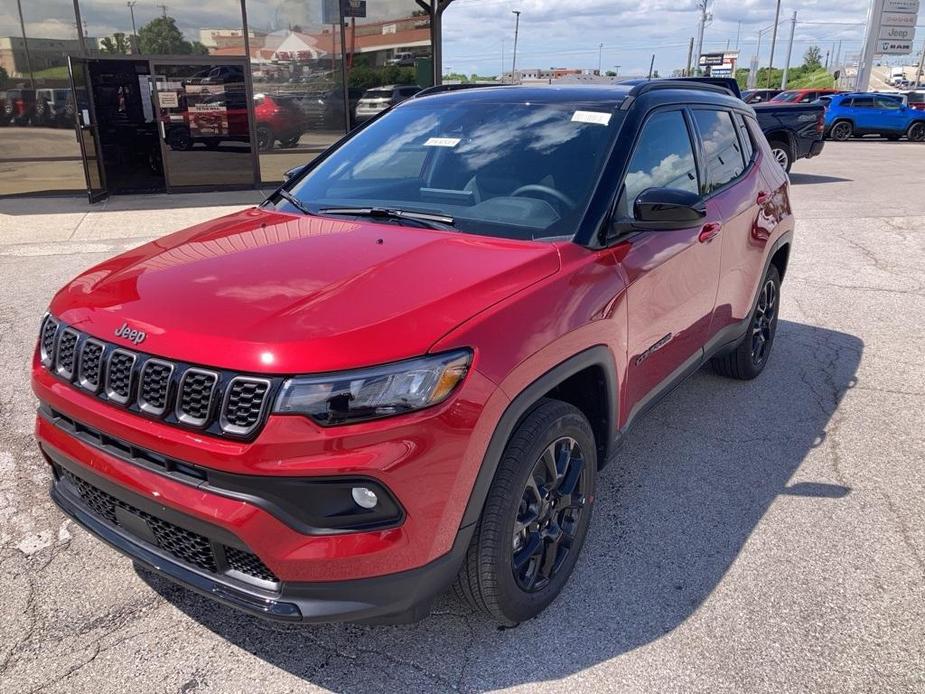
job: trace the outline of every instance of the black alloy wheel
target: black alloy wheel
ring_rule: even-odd
[[[767,278],[760,294],[751,328],[751,356],[753,365],[760,368],[767,358],[776,326],[777,314],[777,286],[771,278]]]
[[[845,141],[851,138],[853,130],[851,123],[847,121],[838,121],[832,128],[830,134],[832,139],[838,141]]]
[[[767,365],[775,338],[780,302],[781,278],[777,267],[771,263],[764,277],[743,337],[731,350],[720,353],[710,360],[714,370],[719,375],[740,380],[750,380],[757,377]]]
[[[576,531],[586,504],[585,462],[580,445],[571,436],[564,436],[551,443],[536,462],[535,466],[524,487],[515,520],[512,542],[512,567],[516,584],[527,593],[544,589],[559,571],[574,544]]]
[[[585,414],[571,403],[543,397],[525,414],[508,439],[454,586],[456,594],[474,609],[507,626],[512,626],[535,617],[554,601],[564,588],[578,560],[591,520],[598,463],[595,435]]]
[[[925,141],[925,122],[921,121],[911,124],[907,132],[907,140],[915,142],[921,142]]]

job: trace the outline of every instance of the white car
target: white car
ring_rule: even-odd
[[[421,87],[414,85],[389,85],[368,89],[362,96],[357,105],[355,113],[357,123],[365,121],[377,115],[382,111],[408,98],[421,91]]]

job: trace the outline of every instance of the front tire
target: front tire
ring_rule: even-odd
[[[711,360],[715,372],[723,376],[740,380],[751,380],[758,376],[766,366],[773,344],[778,320],[781,280],[777,268],[772,264],[763,280],[758,299],[752,313],[746,334],[734,350]]]
[[[544,399],[518,425],[507,444],[454,587],[456,594],[478,611],[509,627],[535,617],[558,596],[573,570],[587,533],[597,474],[597,456],[594,436],[587,418],[575,406],[558,400]]]
[[[837,121],[832,127],[830,133],[831,139],[838,141],[846,141],[852,137],[853,133],[853,125],[848,121],[841,120],[843,121]]]

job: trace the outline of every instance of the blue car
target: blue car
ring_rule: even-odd
[[[830,95],[825,114],[825,135],[834,140],[843,141],[855,137],[872,134],[883,136],[891,140],[897,140],[904,136],[909,140],[919,142],[925,141],[925,112],[910,109],[899,96],[869,93],[845,93]]]

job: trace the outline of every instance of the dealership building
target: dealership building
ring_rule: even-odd
[[[366,89],[392,85],[430,86],[440,76],[440,29],[442,12],[452,0],[200,0],[194,3],[146,0],[0,0],[0,196],[89,193],[91,201],[111,195],[253,188],[278,183],[287,170],[311,160],[355,125],[355,104]]]

